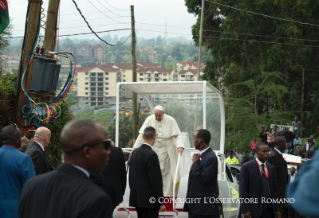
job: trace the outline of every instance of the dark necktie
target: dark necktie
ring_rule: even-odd
[[[261,164],[262,171],[265,173],[266,176],[265,168],[265,164]]]

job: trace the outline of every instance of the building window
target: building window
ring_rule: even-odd
[[[86,82],[85,85],[88,85],[88,82]]]
[[[85,90],[88,90],[88,87],[86,87]]]
[[[181,75],[182,78],[186,77],[184,76],[186,75]]]
[[[105,100],[108,100],[108,97],[105,97]]]
[[[107,77],[105,77],[105,80],[109,80],[109,78]]]
[[[143,73],[140,73],[140,76],[143,76]]]
[[[139,81],[143,81],[143,78],[140,78]]]
[[[105,83],[105,85],[109,85],[109,83]]]
[[[105,72],[106,77],[108,75],[110,74],[107,72]]]
[[[96,88],[91,88],[91,91],[96,91]]]
[[[85,75],[88,75],[90,73],[86,72],[85,71]]]
[[[85,99],[88,99],[88,97],[85,97]]]
[[[88,104],[88,102],[85,102],[85,104]]]
[[[96,83],[90,83],[90,86],[96,86]]]
[[[103,76],[103,73],[98,73],[98,76]]]
[[[110,89],[106,87],[105,90],[109,90]]]
[[[88,92],[85,92],[85,95],[88,95]]]
[[[98,86],[103,86],[103,83],[98,83]]]
[[[103,91],[103,88],[98,88],[98,91]]]
[[[168,73],[163,73],[163,77],[164,75],[166,78],[167,74]]]
[[[85,80],[88,80],[88,77],[85,77]]]
[[[100,106],[103,105],[103,102],[98,102],[99,107]]]
[[[96,73],[91,73],[91,76],[96,76]]]
[[[110,93],[106,92],[105,91],[105,95],[108,95]]]
[[[140,98],[141,101],[143,101],[143,98]]]
[[[126,82],[126,80],[123,80],[123,82]]]
[[[123,75],[123,77],[126,77],[126,75]]]

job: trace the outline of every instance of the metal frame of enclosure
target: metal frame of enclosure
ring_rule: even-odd
[[[115,143],[118,147],[119,139],[119,123],[120,101],[120,91],[122,87],[123,87],[132,91],[143,97],[147,102],[152,113],[155,105],[150,101],[148,95],[179,94],[189,94],[202,95],[203,104],[203,119],[202,128],[206,128],[207,121],[206,114],[207,107],[206,102],[206,98],[207,94],[213,94],[214,98],[219,98],[220,116],[220,128],[221,126],[220,135],[220,139],[219,152],[224,154],[225,134],[225,113],[224,102],[223,97],[221,92],[206,81],[177,81],[175,82],[120,82],[117,84],[116,97],[116,130]]]

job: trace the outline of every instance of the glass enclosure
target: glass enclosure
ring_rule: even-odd
[[[117,133],[116,140],[123,139],[120,137],[133,137],[127,135],[127,132],[123,133],[119,128],[122,114],[132,113],[132,93],[137,92],[137,98],[140,110],[139,118],[139,126],[141,126],[147,116],[153,114],[153,108],[158,105],[162,105],[164,107],[165,113],[173,117],[177,122],[181,131],[186,133],[187,131],[189,138],[190,148],[194,148],[193,141],[193,137],[195,130],[203,128],[209,130],[212,136],[210,144],[213,150],[224,151],[225,116],[223,99],[221,93],[211,85],[205,81],[200,81],[196,82],[174,82],[152,83],[118,83],[117,92],[117,115],[119,118],[119,122],[116,122]]]

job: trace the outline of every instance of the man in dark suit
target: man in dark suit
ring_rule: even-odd
[[[151,149],[155,142],[156,134],[154,127],[145,127],[143,135],[144,142],[141,147],[137,148],[134,152],[131,157],[129,169],[129,174],[130,196],[129,202],[130,206],[136,207],[137,214],[139,218],[158,218],[159,210],[162,212],[165,211],[165,206],[163,203],[163,184],[160,166],[158,157],[156,153]]]
[[[29,144],[25,152],[25,154],[26,154],[30,155],[33,162],[36,174],[37,175],[52,171],[53,169],[45,153],[45,149],[46,149],[50,142],[51,132],[48,128],[44,127],[39,127],[36,131],[34,137],[34,141]]]
[[[286,146],[286,141],[283,137],[279,137],[275,139],[275,147],[269,155],[268,160],[269,163],[273,165],[276,171],[278,188],[278,198],[283,200],[286,196],[286,189],[288,182],[288,175],[287,164],[283,157],[282,152],[283,151],[285,150]],[[288,207],[287,203],[282,202],[284,203],[280,203],[280,206],[281,214],[283,218],[287,218],[288,216]]]
[[[241,164],[243,164],[249,161],[250,160],[250,156],[248,154],[248,150],[245,150],[244,157],[243,156]]]
[[[89,120],[73,120],[66,124],[63,129],[60,136],[60,142],[63,153],[64,162],[54,171],[40,175],[28,181],[22,191],[19,207],[19,218],[41,217],[52,218],[85,218],[89,217],[100,218],[111,218],[113,211],[111,200],[104,191],[90,180],[90,174],[102,172],[108,161],[110,141],[105,138],[106,131],[100,125],[93,121]]]
[[[242,165],[240,175],[240,185],[239,183],[240,198],[243,199],[241,203],[241,211],[244,215],[244,218],[271,218],[275,217],[279,218],[281,217],[279,205],[272,201],[277,198],[278,193],[276,172],[273,166],[266,162],[268,158],[269,154],[269,146],[263,142],[257,144],[256,149],[256,159],[248,162]]]
[[[218,162],[217,158],[215,154],[209,146],[211,136],[209,131],[205,129],[201,129],[196,132],[194,139],[194,144],[196,149],[201,153],[193,155],[193,164],[192,164],[189,176],[187,193],[186,198],[191,200],[184,204],[184,210],[189,212],[189,218],[215,218],[219,217],[219,206],[216,200],[218,196],[218,185],[217,181],[218,171]],[[196,199],[196,201],[192,200]]]
[[[109,162],[107,166],[105,168],[102,174],[103,174],[104,180],[103,188],[108,195],[112,200],[113,204],[113,205],[114,210],[116,206],[123,201],[123,196],[125,191],[126,183],[126,169],[123,152],[121,148],[117,147],[115,147],[113,142],[112,141],[112,145],[110,148]]]

